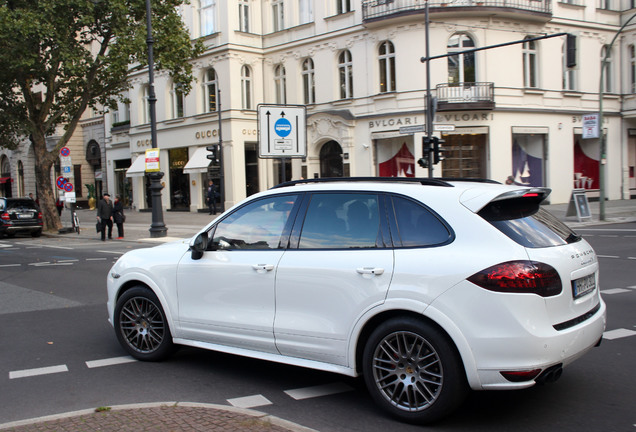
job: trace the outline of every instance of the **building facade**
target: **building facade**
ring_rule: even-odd
[[[586,188],[591,199],[598,196],[600,165],[606,166],[606,197],[625,200],[635,193],[636,137],[636,32],[629,25],[609,48],[618,30],[636,11],[632,2],[565,0],[519,0],[504,3],[493,0],[429,1],[429,26],[425,20],[425,2],[418,0],[295,0],[239,0],[233,3],[217,0],[194,0],[179,11],[194,38],[203,40],[207,51],[193,63],[196,77],[191,93],[184,95],[166,73],[157,73],[155,83],[158,141],[163,178],[162,205],[166,210],[203,211],[208,178],[220,186],[225,209],[255,192],[280,183],[283,171],[288,179],[348,176],[428,176],[428,171],[416,162],[422,155],[427,85],[436,101],[435,135],[443,139],[446,159],[434,167],[434,176],[489,178],[503,182],[511,175],[518,183],[552,188],[551,203],[568,202],[573,188]],[[131,75],[130,103],[105,116],[105,173],[108,191],[122,195],[126,203],[139,210],[150,209],[149,180],[144,171],[144,151],[151,148],[147,74],[142,71]],[[260,159],[257,108],[259,104],[304,105],[307,109],[307,156],[301,159]],[[600,59],[608,54],[604,77],[602,127],[606,133],[607,153],[601,162],[599,139],[584,138],[583,115],[599,112]],[[576,67],[567,67],[566,37],[535,38],[567,32],[576,36]],[[220,159],[209,161],[205,147],[221,143]],[[427,32],[431,56],[452,55],[430,60],[430,77],[424,62]],[[500,47],[471,52],[465,50],[495,46]]]

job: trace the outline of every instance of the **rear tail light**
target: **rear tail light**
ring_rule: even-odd
[[[41,212],[38,212],[38,223],[39,225],[43,225],[43,217]]]
[[[507,293],[527,293],[536,294],[543,297],[547,297],[557,295],[562,292],[562,283],[557,271],[552,267],[546,264],[537,262],[521,260],[519,261],[511,261],[495,265],[479,272],[468,278],[469,281],[483,288],[491,291]]]
[[[506,379],[511,382],[522,382],[534,380],[541,372],[541,369],[532,369],[534,370],[516,371],[500,371],[500,374]]]
[[[3,220],[8,220],[6,221],[10,220],[10,217],[8,213],[6,212],[5,212],[1,214],[0,217]]]

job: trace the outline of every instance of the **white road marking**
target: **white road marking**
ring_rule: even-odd
[[[48,266],[73,265],[73,263],[71,262],[57,262],[53,263],[49,262],[41,262],[39,263],[30,263],[27,265],[32,266]]]
[[[17,267],[23,265],[21,264],[7,264],[3,265],[0,265],[0,267]]]
[[[249,396],[238,398],[229,399],[227,400],[232,406],[242,408],[251,408],[268,405],[272,405],[272,402],[268,400],[268,399],[261,395],[252,395],[254,396]]]
[[[611,340],[626,337],[632,336],[636,335],[636,331],[627,329],[624,329],[620,328],[622,329],[617,329],[609,331],[604,332],[603,337],[605,339]]]
[[[295,389],[289,390],[285,390],[284,393],[296,400],[301,400],[305,399],[325,396],[340,393],[351,391],[354,389],[343,383],[334,383],[330,384]]]
[[[65,365],[59,365],[53,366],[40,368],[30,369],[14,371],[9,372],[9,379],[14,379],[28,377],[43,375],[65,372],[68,372],[68,367]]]
[[[126,252],[116,251],[109,251],[99,250],[95,252],[105,253],[114,254],[122,255]]]
[[[43,245],[33,246],[32,244],[28,243],[20,243],[18,242],[14,244],[18,244],[26,246],[27,246],[27,249],[40,248],[50,248],[57,249],[72,250],[75,248],[71,247],[57,246],[51,245],[47,245],[41,244]]]
[[[98,261],[107,260],[107,258],[86,258],[86,261]]]
[[[620,257],[618,256],[602,255],[597,255],[598,258],[613,258],[617,259]]]
[[[606,294],[616,294],[628,292],[632,292],[632,291],[628,289],[618,288],[615,288],[611,289],[601,290],[601,293]]]
[[[134,362],[138,361],[132,357],[128,356],[120,356],[122,357],[117,357],[98,360],[88,361],[85,362],[88,368],[94,368],[103,367],[122,364]]]

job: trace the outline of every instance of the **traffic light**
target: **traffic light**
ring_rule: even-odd
[[[433,143],[433,164],[437,164],[445,159],[445,155],[444,154],[446,150],[441,147],[441,146],[445,141],[437,137],[433,137],[432,139]]]
[[[423,157],[418,160],[418,164],[423,168],[429,168],[430,164],[430,155],[431,145],[429,137],[425,136],[424,135],[422,142],[422,153]]]
[[[212,161],[218,162],[219,161],[218,156],[218,145],[211,145],[206,147],[206,151],[211,152],[205,156]]]
[[[576,54],[576,36],[568,33],[566,36],[566,65],[568,68],[572,68],[576,67],[577,63]]]

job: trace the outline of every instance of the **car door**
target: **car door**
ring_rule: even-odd
[[[275,305],[275,276],[279,261],[284,252],[289,236],[289,216],[297,199],[297,195],[278,195],[254,200],[235,210],[210,230],[210,246],[200,259],[193,259],[188,253],[178,265],[177,280],[180,331],[185,338],[219,344],[268,352],[276,352],[273,335],[273,325]]]
[[[365,312],[384,301],[393,271],[393,253],[388,241],[386,226],[386,218],[383,214],[379,193],[310,193],[305,199],[300,214],[306,213],[304,220],[294,226],[290,248],[282,257],[278,267],[276,287],[276,314],[274,326],[277,347],[281,354],[347,366],[347,352],[352,329],[356,322]]]

